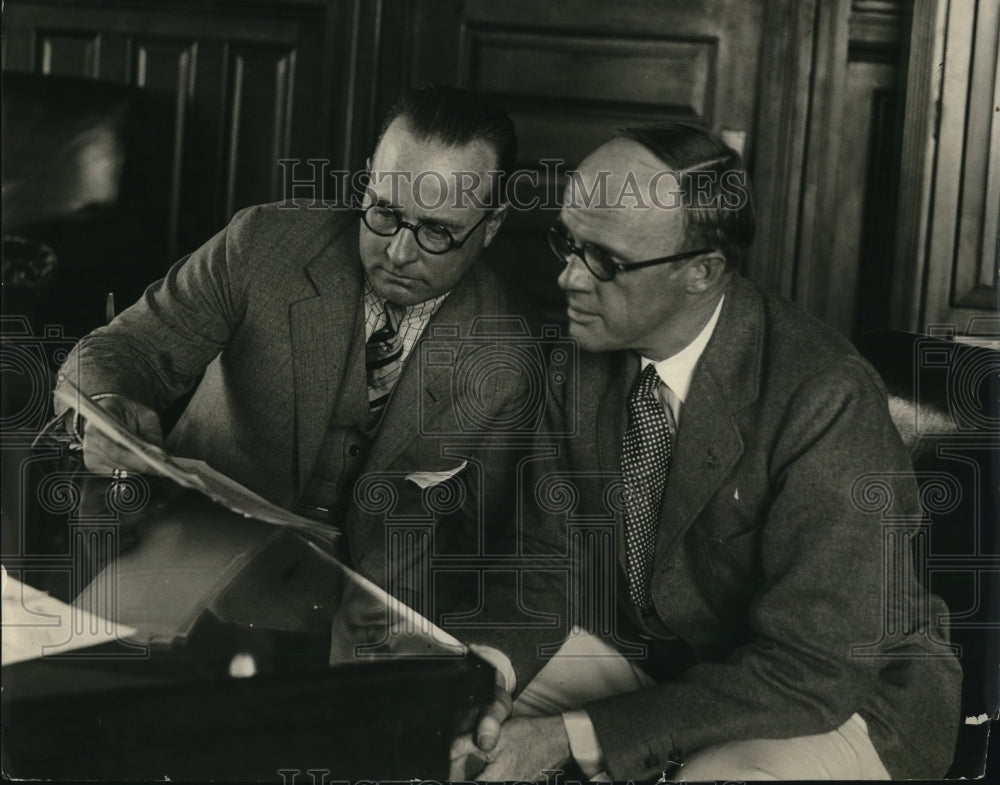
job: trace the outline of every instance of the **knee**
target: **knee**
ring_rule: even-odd
[[[767,755],[763,753],[754,742],[732,742],[714,745],[702,749],[692,755],[675,776],[681,781],[715,781],[720,780],[733,781],[772,780],[781,779],[778,761],[769,761]]]

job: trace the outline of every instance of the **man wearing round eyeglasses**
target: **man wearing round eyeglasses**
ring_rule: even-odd
[[[445,575],[435,584],[425,571],[432,554],[503,553],[514,546],[515,473],[525,454],[493,447],[508,425],[528,437],[544,368],[504,366],[490,373],[491,334],[500,350],[506,340],[530,341],[530,309],[479,259],[504,221],[503,175],[514,168],[518,140],[508,115],[477,94],[452,87],[428,86],[405,93],[390,113],[369,162],[368,178],[359,202],[336,209],[287,209],[267,204],[239,212],[221,233],[176,265],[133,306],[77,345],[62,371],[141,436],[161,443],[157,411],[196,385],[194,395],[165,444],[170,453],[202,460],[278,505],[343,528],[349,565],[436,621],[445,609],[475,617],[471,628],[455,632],[498,665],[501,684],[510,692],[540,668],[534,644],[549,641],[551,631],[517,634],[483,625],[483,619],[523,620],[522,601],[535,611],[559,606],[559,589],[526,581],[523,586],[480,589],[475,569]],[[146,466],[87,426],[82,444],[88,468],[100,472],[143,471]],[[387,528],[392,521],[434,521],[432,539],[400,536],[399,553]],[[469,347],[484,361],[460,367]],[[486,317],[493,331],[473,333],[479,317]],[[532,534],[528,532],[515,545],[530,554]],[[419,354],[426,337],[429,360]]]
[[[399,172],[402,164],[411,156],[428,166],[476,166],[472,171],[487,171],[493,154],[486,142],[477,142],[461,153],[468,158],[463,161],[454,150],[428,148],[417,140],[401,121],[394,121],[382,138],[359,211],[364,225],[360,241],[362,260],[368,280],[384,300],[405,306],[417,305],[449,292],[477,261],[483,249],[490,244],[504,218],[505,206],[477,210],[465,204],[456,205],[452,196],[435,180],[430,188],[415,188],[409,180],[395,179],[383,172]],[[404,219],[404,203],[420,216],[416,224]],[[418,171],[441,171],[433,168]]]
[[[885,391],[877,375],[841,336],[786,301],[764,293],[737,273],[754,235],[754,216],[740,156],[711,134],[691,125],[667,123],[627,131],[590,154],[570,181],[548,245],[565,266],[558,280],[566,295],[570,332],[582,348],[579,434],[568,442],[567,476],[578,476],[575,516],[613,520],[617,553],[584,582],[594,594],[581,603],[581,626],[520,696],[499,732],[462,737],[453,745],[453,777],[464,774],[478,757],[481,780],[533,780],[575,762],[586,776],[617,780],[885,779],[941,777],[949,766],[957,729],[960,669],[947,643],[944,604],[913,579],[909,541],[892,526],[922,519],[909,460],[888,413]],[[596,614],[591,605],[609,595],[618,599],[614,619]]]

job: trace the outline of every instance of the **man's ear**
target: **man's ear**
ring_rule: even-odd
[[[488,247],[508,214],[509,203],[504,203],[493,211],[492,215],[486,220],[483,247]]]
[[[688,291],[693,294],[701,294],[717,287],[726,275],[726,260],[719,251],[713,251],[693,259],[688,268]]]

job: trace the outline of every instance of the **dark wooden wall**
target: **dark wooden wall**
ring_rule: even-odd
[[[147,89],[175,106],[175,122],[168,138],[174,177],[162,186],[170,191],[168,258],[190,250],[220,228],[237,208],[277,198],[281,186],[276,158],[326,155],[331,143],[331,88],[325,43],[326,7],[323,3],[258,3],[64,2],[51,2],[9,3],[5,11],[4,68],[128,83]]]
[[[693,4],[671,0],[550,0],[269,0],[9,0],[5,9],[4,70],[76,75],[135,84],[168,98],[176,107],[172,139],[168,257],[172,258],[201,243],[243,205],[280,199],[285,185],[278,159],[327,159],[333,169],[359,167],[370,152],[381,117],[402,89],[428,80],[485,89],[506,103],[519,128],[522,166],[539,172],[539,197],[560,190],[543,160],[560,157],[569,167],[623,124],[675,117],[703,123],[743,150],[753,174],[760,222],[759,240],[745,273],[798,301],[848,335],[905,321],[889,304],[900,277],[896,236],[903,112],[911,26],[910,3],[897,0],[714,0]],[[534,292],[558,314],[558,293],[541,232],[554,216],[539,210],[514,213],[491,252],[491,263]],[[300,166],[295,176],[308,179],[310,171]]]

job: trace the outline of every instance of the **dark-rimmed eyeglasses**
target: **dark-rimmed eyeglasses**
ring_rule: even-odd
[[[617,272],[627,272],[647,267],[686,260],[710,252],[711,248],[704,248],[649,260],[625,264],[615,261],[607,251],[599,246],[588,243],[578,246],[571,240],[562,226],[556,225],[547,229],[547,241],[552,252],[563,264],[568,264],[573,255],[579,257],[592,275],[600,281],[605,282],[612,280]]]
[[[489,216],[491,212],[486,212],[466,233],[461,239],[456,239],[445,226],[434,222],[422,222],[414,224],[404,221],[396,210],[385,204],[376,202],[366,207],[361,206],[357,209],[366,227],[375,234],[384,237],[393,237],[404,227],[412,232],[420,248],[430,254],[441,255],[462,247],[469,238]]]

